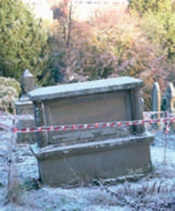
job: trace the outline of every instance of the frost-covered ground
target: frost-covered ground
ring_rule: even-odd
[[[40,184],[38,180],[38,171],[36,159],[33,156],[27,144],[22,144],[18,145],[11,142],[11,134],[4,131],[0,131],[0,207],[0,211],[50,211],[54,210],[63,211],[133,211],[137,210],[144,211],[149,211],[153,210],[166,211],[175,210],[175,134],[169,134],[166,138],[162,132],[154,134],[156,138],[154,143],[151,147],[151,158],[153,166],[153,171],[136,181],[129,181],[125,180],[121,183],[106,185],[100,183],[95,185],[89,185],[89,187],[79,187],[66,189],[62,188],[51,188]],[[16,203],[7,203],[7,195],[8,185],[15,188],[10,191],[9,201],[13,201]]]

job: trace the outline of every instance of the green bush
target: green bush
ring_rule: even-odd
[[[9,112],[13,113],[15,111],[14,102],[18,99],[20,91],[20,85],[15,79],[11,78],[0,77],[0,110],[2,111]]]

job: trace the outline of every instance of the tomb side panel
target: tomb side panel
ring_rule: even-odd
[[[129,93],[126,91],[120,91],[114,92],[97,94],[68,98],[66,98],[49,101],[44,102],[44,106],[47,125],[63,125],[82,124],[86,124],[104,122],[124,121],[131,120],[131,106]],[[125,136],[131,133],[131,128],[121,128],[114,127],[116,128],[100,129],[91,129],[88,131],[82,130],[77,131],[73,131],[74,135],[71,131],[67,131],[49,132],[49,142],[51,143],[64,140],[72,141],[77,139],[82,140],[93,140],[104,139],[112,137],[113,138]]]

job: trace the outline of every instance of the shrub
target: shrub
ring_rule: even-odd
[[[0,110],[3,111],[10,112],[14,112],[15,108],[14,107],[14,102],[18,99],[20,91],[20,85],[15,79],[11,78],[0,77]]]
[[[87,22],[77,22],[74,20],[69,18],[70,14],[69,12],[67,16],[59,17],[57,27],[53,36],[53,40],[57,44],[52,46],[52,58],[56,65],[54,67],[52,73],[58,76],[61,72],[67,78],[67,82],[71,81],[72,76],[77,76],[77,82],[82,79],[91,80],[111,77],[124,76],[130,76],[143,79],[145,86],[143,92],[143,96],[145,100],[147,109],[150,109],[150,96],[153,82],[157,81],[163,85],[163,81],[167,79],[171,71],[173,66],[168,53],[167,55],[168,44],[164,47],[163,43],[166,43],[167,37],[167,31],[166,31],[163,23],[165,23],[164,18],[161,22],[158,16],[151,12],[151,18],[145,12],[144,17],[126,12],[110,11],[102,14],[91,21]]]

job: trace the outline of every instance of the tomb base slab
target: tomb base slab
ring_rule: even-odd
[[[102,179],[116,178],[122,176],[127,176],[140,174],[148,172],[151,170],[150,144],[153,140],[153,136],[148,134],[143,134],[141,135],[134,135],[126,138],[114,139],[109,139],[101,141],[96,141],[88,143],[83,143],[65,146],[48,145],[48,146],[41,148],[36,144],[31,145],[31,149],[33,153],[37,158],[38,162],[40,177],[43,183],[50,186],[66,186],[78,184],[81,185],[86,185],[91,182],[95,179]]]

